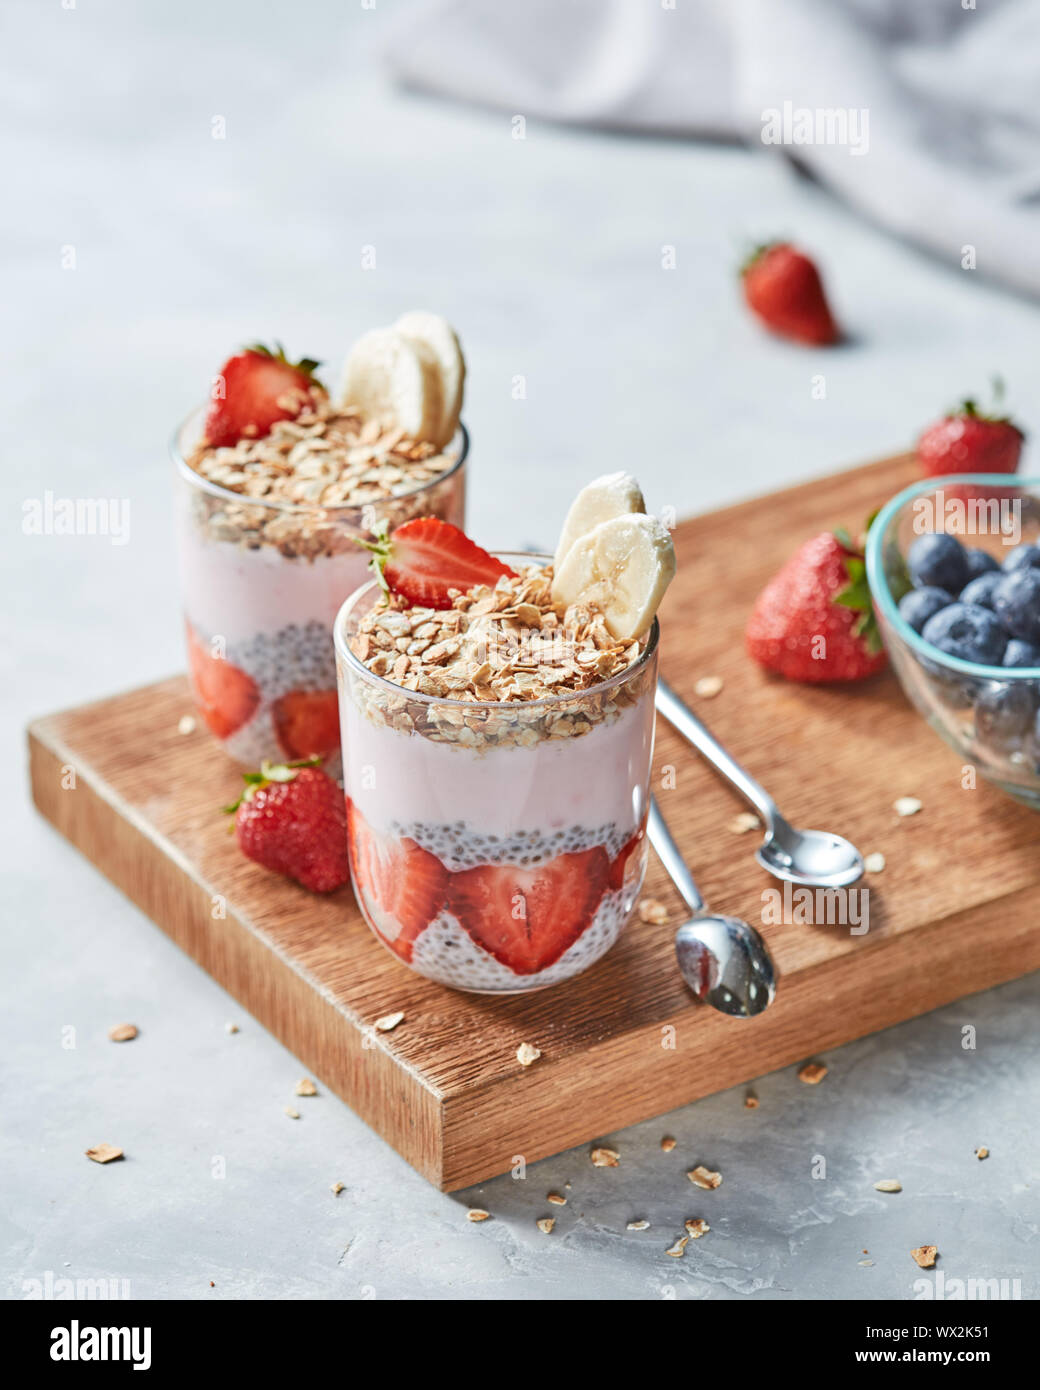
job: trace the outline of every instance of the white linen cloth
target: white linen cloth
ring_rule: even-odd
[[[796,157],[815,177],[880,225],[916,241],[959,268],[965,247],[974,248],[977,270],[1040,294],[1040,0],[965,0],[519,0],[435,0],[409,11],[386,55],[394,73],[410,86],[522,115],[613,129],[747,140]],[[803,143],[765,144],[770,112],[783,113],[790,112],[789,139],[800,113],[846,113],[860,145],[818,139]]]

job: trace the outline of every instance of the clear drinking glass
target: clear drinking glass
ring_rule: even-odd
[[[590,689],[532,701],[482,702],[413,693],[371,672],[350,649],[360,621],[381,598],[377,585],[369,582],[346,601],[334,623],[351,869],[357,902],[379,940],[415,970],[447,986],[484,993],[516,993],[541,988],[574,976],[600,958],[616,941],[638,898],[646,866],[645,826],[653,750],[658,631],[656,620],[639,657],[628,669]],[[545,556],[502,554],[498,557],[513,567],[546,562]]]
[[[398,495],[358,506],[325,507],[247,497],[213,483],[188,466],[186,460],[201,435],[205,411],[200,409],[179,429],[170,446],[176,474],[176,523],[191,686],[200,715],[234,761],[256,768],[264,758],[275,761],[321,754],[330,773],[339,774],[340,741],[332,624],[345,598],[365,581],[369,556],[355,539],[372,537],[372,528],[384,520],[391,530],[413,516],[432,515],[463,526],[468,435],[462,425],[443,453],[456,458],[452,466],[438,477]]]

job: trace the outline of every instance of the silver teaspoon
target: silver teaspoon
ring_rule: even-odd
[[[656,709],[757,811],[765,825],[765,837],[755,856],[762,867],[779,879],[801,885],[834,888],[847,886],[861,877],[864,871],[863,855],[848,840],[831,832],[796,829],[785,820],[771,796],[729,753],[666,683],[659,679],[656,695]]]
[[[650,800],[646,833],[671,879],[693,916],[678,928],[674,944],[680,973],[698,1000],[729,1016],[751,1017],[763,1011],[775,997],[776,981],[772,958],[759,932],[741,919],[708,912],[693,877],[654,799]]]

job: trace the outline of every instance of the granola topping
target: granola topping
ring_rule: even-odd
[[[201,493],[196,502],[200,520],[215,540],[237,541],[252,549],[267,543],[293,557],[337,553],[354,546],[350,531],[332,509],[378,505],[399,498],[402,510],[394,525],[431,508],[427,488],[456,465],[458,454],[406,436],[402,429],[375,419],[364,419],[356,406],[333,406],[325,392],[316,387],[307,394],[297,417],[277,421],[263,438],[243,437],[235,446],[212,448],[201,441],[187,457],[187,465],[204,479],[242,498],[239,503]],[[422,490],[414,502],[404,495]]]
[[[545,738],[575,737],[588,732],[596,723],[615,717],[642,694],[642,681],[622,682],[594,700],[588,693],[635,665],[645,650],[645,641],[617,641],[608,633],[602,613],[583,603],[558,610],[552,601],[552,567],[532,565],[500,579],[493,589],[483,584],[454,595],[451,610],[411,606],[394,594],[372,608],[361,620],[349,643],[352,653],[369,671],[401,688],[401,696],[389,696],[356,680],[353,693],[372,721],[441,741],[472,747],[508,743],[531,747]],[[446,706],[408,699],[409,693],[461,702]],[[523,710],[524,704],[555,697],[560,701],[548,709]],[[472,712],[465,711],[464,702],[476,705]]]

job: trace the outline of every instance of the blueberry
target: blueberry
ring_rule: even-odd
[[[1019,738],[1025,734],[1032,724],[1037,715],[1037,691],[1031,682],[1018,680],[1006,684],[992,683],[982,691],[975,702],[974,719],[977,736],[985,741],[999,745],[1006,741]]]
[[[1022,568],[1040,568],[1040,546],[1033,544],[1023,544],[1010,551],[1004,559],[1003,565],[1004,571],[1012,571]]]
[[[998,570],[999,566],[995,558],[986,551],[976,548],[966,548],[964,552],[967,568],[969,582],[982,575]]]
[[[922,632],[923,638],[944,652],[965,661],[988,665],[1000,665],[1008,637],[992,612],[982,607],[957,602],[941,610],[928,620]]]
[[[1013,637],[1008,643],[1002,663],[1005,667],[1021,668],[1040,667],[1040,647]]]
[[[977,605],[993,610],[992,594],[995,586],[1004,577],[999,570],[995,569],[978,576],[970,581],[961,592],[959,599],[960,603]]]
[[[993,591],[992,599],[994,612],[1010,635],[1040,646],[1040,570],[1022,565],[1003,575]]]
[[[959,593],[969,578],[967,561],[964,549],[953,535],[939,532],[922,535],[914,540],[907,552],[907,566],[914,587],[936,586],[954,594]]]
[[[937,612],[953,603],[955,598],[946,590],[931,586],[909,590],[899,602],[899,613],[914,631],[920,634],[926,622]]]

